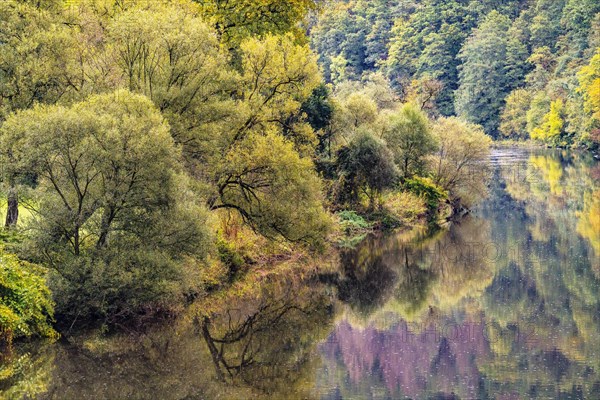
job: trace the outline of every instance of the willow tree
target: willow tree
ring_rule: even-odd
[[[491,139],[484,132],[481,126],[468,123],[454,117],[438,119],[433,127],[433,132],[439,143],[439,149],[430,159],[430,170],[435,183],[447,191],[455,209],[466,206],[470,207],[477,200],[484,196],[487,191],[487,182],[489,178],[489,170],[487,166],[491,143]]]
[[[65,26],[54,23],[50,12],[25,2],[7,0],[0,3],[0,76],[0,126],[10,113],[31,107],[36,103],[56,103],[70,88],[70,82],[66,70],[73,56],[70,50],[74,44],[68,30]],[[5,223],[6,227],[16,225],[18,220],[18,185],[25,182],[23,174],[13,170],[13,174],[3,174],[2,179],[8,190],[8,205]],[[12,152],[5,149],[0,149],[3,163],[19,163]]]
[[[107,21],[97,58],[108,62],[109,76],[120,86],[149,97],[169,122],[172,137],[182,148],[187,172],[198,181],[199,193],[213,210],[226,208],[238,212],[249,225],[261,233],[271,237],[275,232],[289,239],[300,239],[312,235],[310,226],[302,236],[288,231],[292,224],[276,207],[289,208],[294,198],[299,196],[305,200],[307,215],[303,222],[316,221],[309,214],[314,211],[322,214],[319,189],[314,186],[314,169],[306,157],[312,155],[318,142],[316,134],[302,115],[301,107],[321,81],[316,61],[307,46],[296,44],[293,35],[268,35],[261,39],[251,38],[242,41],[238,48],[239,65],[235,67],[229,63],[229,54],[222,50],[217,32],[206,23],[192,3],[171,4],[154,3],[141,5],[119,12]],[[281,168],[255,167],[256,161],[262,157],[237,157],[237,152],[260,149],[263,144],[254,141],[269,139],[274,149],[283,148],[288,156],[268,161],[281,163]],[[249,185],[256,179],[274,183],[274,173],[286,169],[305,179],[291,179],[291,185],[282,193],[277,185],[251,189],[265,193],[247,198]],[[251,164],[225,164],[227,159]],[[315,232],[321,232],[320,222],[314,225]],[[307,186],[315,189],[316,193],[308,194]],[[299,153],[303,162],[294,162]],[[246,181],[248,169],[253,177]],[[240,197],[231,199],[235,192]],[[289,150],[286,143],[293,143]],[[239,179],[231,180],[231,174]]]
[[[425,165],[426,157],[434,152],[437,147],[436,139],[431,133],[430,125],[426,114],[415,106],[411,104],[406,104],[398,111],[389,115],[385,123],[383,136],[386,142],[388,147],[394,155],[395,161],[401,172],[403,177],[410,177],[415,174],[421,173]]]
[[[22,149],[31,167],[40,177],[32,209],[34,216],[31,222],[31,256],[58,272],[53,279],[60,314],[113,318],[120,315],[135,314],[148,304],[155,304],[173,296],[172,287],[181,280],[183,258],[201,261],[207,250],[207,211],[196,201],[182,173],[180,153],[169,133],[169,127],[154,105],[145,97],[124,91],[94,96],[71,107],[55,106],[40,106],[12,115],[1,128],[8,145]]]
[[[266,34],[282,34],[297,30],[297,26],[311,10],[317,9],[317,2],[313,0],[293,0],[284,2],[276,0],[194,0],[200,4],[204,16],[210,21],[225,43],[231,48],[236,48],[245,39]]]
[[[220,49],[217,35],[198,15],[194,7],[182,5],[167,5],[158,3],[130,9],[118,14],[108,22],[104,40],[108,44],[98,56],[113,63],[107,67],[113,71],[111,75],[118,77],[117,84],[133,92],[144,94],[154,103],[169,122],[172,136],[176,142],[182,145],[188,166],[194,170],[202,170],[196,165],[198,160],[205,160],[214,150],[214,145],[223,146],[219,141],[227,131],[231,130],[239,123],[237,109],[231,95],[235,90],[237,75],[228,66],[226,56]]]
[[[291,35],[246,40],[241,46],[241,58],[242,72],[240,84],[241,100],[237,103],[238,111],[244,114],[244,121],[222,139],[223,146],[217,150],[223,158],[214,163],[213,182],[215,190],[209,199],[211,209],[227,209],[237,211],[250,226],[259,232],[270,237],[279,236],[289,240],[314,243],[321,240],[327,229],[328,219],[324,211],[320,185],[309,155],[313,154],[318,142],[316,135],[306,120],[288,124],[289,117],[300,113],[303,102],[308,99],[320,82],[317,64],[308,47],[295,44]]]

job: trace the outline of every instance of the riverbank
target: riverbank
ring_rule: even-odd
[[[600,153],[600,148],[591,149],[587,147],[559,147],[553,146],[537,141],[529,139],[524,141],[522,140],[504,139],[493,141],[492,146],[493,149],[522,148],[520,149],[558,149],[574,151],[580,151],[591,152],[596,159],[600,159],[599,155]]]
[[[523,140],[502,139],[500,140],[496,140],[492,142],[492,148],[495,149],[520,148],[529,149],[540,149],[551,148],[545,144],[538,141],[528,140],[523,141]]]

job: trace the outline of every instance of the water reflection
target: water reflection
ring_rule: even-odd
[[[0,375],[0,398],[73,399],[256,399],[280,398],[304,399],[313,397],[312,390],[315,385],[314,371],[321,365],[315,344],[325,339],[332,328],[333,314],[332,298],[320,284],[303,279],[291,280],[282,275],[271,277],[257,290],[243,288],[216,299],[209,305],[202,305],[203,315],[195,314],[197,310],[192,308],[190,318],[182,318],[170,326],[162,326],[141,335],[103,338],[79,338],[76,344],[62,343],[46,346],[22,346],[3,364],[12,369],[10,379]]]
[[[350,303],[339,323],[321,348],[325,363],[319,372],[318,392],[321,398],[459,398],[464,399],[505,398],[600,398],[600,290],[599,271],[600,201],[599,165],[585,154],[542,151],[531,152],[502,150],[493,154],[494,177],[490,196],[475,213],[432,240],[404,241],[397,238],[374,239],[378,244],[366,244],[369,256],[355,257],[345,268],[344,274],[365,270],[384,271],[392,278],[385,285],[362,283],[363,288],[383,287],[375,296],[381,305],[365,316],[354,303],[361,295],[339,298]]]
[[[445,229],[416,236],[371,237],[356,250],[342,252],[339,271],[295,279],[283,274],[263,278],[260,285],[232,291],[205,304],[178,322],[135,337],[80,339],[76,346],[65,342],[50,346],[24,345],[0,362],[0,398],[88,399],[314,399],[571,399],[600,399],[600,165],[585,154],[557,151],[526,151],[500,150],[491,155],[494,174],[489,198],[472,214]]]
[[[226,307],[210,316],[203,317],[197,324],[211,355],[218,379],[225,383],[239,383],[257,390],[259,394],[273,395],[279,393],[294,392],[294,397],[306,398],[306,392],[314,382],[311,374],[318,359],[313,352],[315,342],[320,339],[324,339],[329,331],[333,313],[330,297],[322,290],[315,290],[315,282],[302,281],[295,285],[284,280],[280,282],[270,282],[259,295],[245,296],[233,296],[226,299]]]

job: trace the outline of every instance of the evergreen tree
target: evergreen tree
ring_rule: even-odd
[[[494,11],[488,15],[480,26],[474,30],[461,51],[459,57],[463,63],[460,67],[459,84],[455,100],[457,114],[469,121],[483,126],[487,134],[496,136],[499,125],[499,116],[504,104],[504,99],[511,90],[514,83],[508,80],[507,71],[510,67],[508,63],[508,51],[510,19]]]

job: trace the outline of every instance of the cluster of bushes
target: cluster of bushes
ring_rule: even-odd
[[[327,128],[327,151],[320,155],[325,177],[329,179],[329,192],[334,208],[358,212],[377,226],[388,228],[413,225],[420,218],[434,222],[439,218],[440,212],[450,209],[450,213],[470,208],[477,200],[485,195],[488,172],[486,163],[491,141],[480,126],[464,122],[454,117],[430,119],[423,108],[413,102],[401,103],[395,98],[386,80],[376,76],[359,85],[350,83],[339,85],[330,100],[334,105],[332,120]],[[354,219],[344,213],[338,213],[344,228],[353,227]]]

